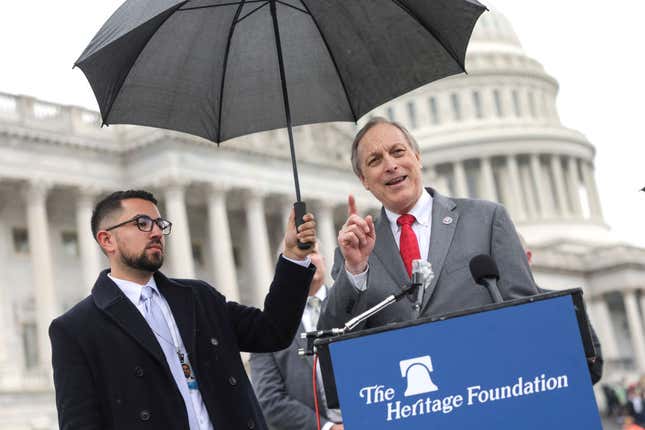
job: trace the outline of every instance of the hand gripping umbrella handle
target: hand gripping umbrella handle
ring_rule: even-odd
[[[294,203],[295,222],[296,226],[296,231],[304,222],[303,217],[306,213],[306,203],[303,201],[299,201]],[[303,243],[298,240],[298,248],[303,250],[310,249],[312,244],[308,243]]]

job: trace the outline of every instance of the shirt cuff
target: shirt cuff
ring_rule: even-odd
[[[367,274],[369,269],[369,265],[364,272],[357,274],[353,274],[345,269],[347,276],[354,288],[360,292],[366,291],[367,287]]]
[[[322,425],[321,430],[329,430],[334,424],[333,422],[329,421]]]
[[[311,262],[311,260],[310,256],[306,256],[304,260],[298,260],[289,258],[281,254],[281,257],[285,259],[286,260],[299,265],[306,268],[310,266]]]

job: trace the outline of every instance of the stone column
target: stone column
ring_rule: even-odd
[[[561,215],[566,217],[570,216],[569,204],[569,200],[567,196],[561,160],[559,155],[553,154],[550,160],[550,164],[553,175],[557,193],[558,205],[559,206]]]
[[[440,175],[437,170],[436,165],[427,165],[424,177],[424,184],[428,184],[435,189],[440,193],[446,196],[450,194],[450,190],[447,182],[447,178],[443,175]]]
[[[0,335],[0,377],[0,390],[5,389],[4,383],[5,375],[5,371],[11,371],[12,361],[16,361],[12,357],[10,346],[11,336],[14,336],[16,332],[13,322],[12,304],[10,302],[7,285],[0,282],[0,324],[3,329]],[[15,372],[19,366],[15,366],[14,370]]]
[[[78,189],[76,205],[76,211],[77,233],[82,271],[84,288],[89,292],[93,286],[101,269],[101,252],[100,247],[93,237],[90,223],[95,201],[98,191],[92,188],[82,187]]]
[[[575,157],[566,157],[567,183],[567,187],[570,201],[572,206],[571,205],[572,216],[579,218],[581,218],[583,214],[582,209],[579,192],[579,177],[577,163]]]
[[[195,278],[194,263],[192,253],[192,249],[185,198],[185,191],[187,183],[179,181],[173,181],[165,187],[165,195],[166,217],[173,223],[171,233],[166,240],[166,244],[174,276],[181,278]]]
[[[602,212],[601,205],[597,189],[592,166],[591,163],[583,161],[582,164],[582,171],[584,183],[588,198],[591,215],[591,217],[598,220],[602,220]]]
[[[10,284],[4,280],[7,279],[0,274],[0,388],[0,392],[14,390],[19,390],[22,384],[23,377],[22,372],[25,361],[22,352],[22,345],[19,338],[19,330],[16,326],[15,307],[13,300],[15,293],[15,289],[10,289]],[[11,243],[9,238],[10,230],[0,217],[0,242]]]
[[[522,180],[521,184],[522,184],[523,195],[525,196],[525,200],[527,205],[527,217],[533,219],[540,218],[540,213],[537,204],[535,192],[533,178],[529,166],[523,166],[519,168],[519,169]]]
[[[642,319],[639,313],[635,292],[634,290],[623,291],[623,296],[632,343],[634,354],[634,360],[637,368],[640,373],[645,373],[645,336],[642,324]]]
[[[246,215],[248,239],[248,250],[249,260],[247,265],[252,271],[253,281],[253,288],[255,300],[253,304],[262,306],[267,292],[273,277],[272,261],[274,261],[270,254],[268,234],[264,206],[264,194],[257,191],[247,191],[244,196]]]
[[[15,314],[11,291],[8,290],[9,285],[0,283],[0,327],[2,327],[2,332],[0,332],[0,391],[18,391],[22,389],[24,384],[23,379],[23,373],[25,362],[22,343],[20,337],[20,329],[15,323]]]
[[[23,190],[26,205],[29,243],[34,290],[36,314],[36,322],[38,341],[38,352],[39,362],[43,369],[49,370],[51,366],[51,349],[48,334],[49,325],[58,312],[54,279],[53,260],[51,251],[50,236],[46,207],[46,200],[51,184],[39,181],[35,181],[28,184]]]
[[[552,192],[550,184],[546,179],[540,161],[539,154],[531,154],[530,159],[530,166],[533,179],[535,183],[535,188],[537,192],[538,201],[540,206],[540,213],[543,218],[549,218],[553,216],[551,198]]]
[[[546,90],[544,94],[544,99],[546,111],[547,117],[548,115],[549,122],[559,124],[560,122],[559,115],[557,111],[556,103],[557,89],[552,90]]]
[[[482,88],[481,94],[482,106],[482,111],[484,118],[497,118],[493,92],[493,88],[489,86]]]
[[[607,303],[604,297],[602,296],[593,297],[590,302],[592,323],[599,337],[601,344],[604,358],[608,361],[619,359],[619,350],[616,342],[616,338]]]
[[[331,285],[332,281],[331,274],[331,269],[333,264],[334,254],[337,244],[337,234],[334,223],[334,207],[331,203],[323,201],[319,201],[317,205],[317,232],[320,245],[320,251],[325,261],[327,268],[327,272],[325,275],[327,285]]]
[[[226,203],[226,194],[229,188],[211,183],[207,190],[208,214],[208,227],[212,258],[211,265],[216,288],[231,301],[239,301],[240,295],[237,279],[236,268],[233,254],[233,250]]]
[[[522,116],[525,118],[533,118],[533,113],[531,107],[529,93],[532,90],[526,89],[521,89],[523,90],[518,90],[519,94],[521,108],[522,112]]]
[[[461,198],[465,198],[469,197],[466,174],[463,161],[457,161],[453,163],[453,168],[455,180],[455,191],[456,197]]]
[[[522,221],[527,218],[524,206],[524,199],[525,195],[521,192],[521,180],[517,160],[515,155],[509,155],[506,159],[507,168],[508,168],[509,183],[512,197],[512,205],[511,212],[517,221]]]
[[[643,326],[645,329],[645,289],[641,289],[640,292],[640,306],[642,313]]]
[[[482,188],[483,198],[487,200],[495,201],[499,201],[497,196],[492,166],[492,162],[491,158],[485,157],[481,159]]]

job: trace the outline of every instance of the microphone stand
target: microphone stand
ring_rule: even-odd
[[[415,276],[418,274],[413,272],[413,279],[409,286],[405,287],[397,294],[392,294],[376,305],[346,322],[343,328],[335,328],[324,330],[319,330],[301,333],[301,338],[307,341],[305,348],[301,348],[297,351],[300,356],[311,355],[315,354],[314,340],[318,339],[332,337],[348,333],[364,321],[396,302],[400,300],[407,295],[413,293],[424,284],[422,276]]]

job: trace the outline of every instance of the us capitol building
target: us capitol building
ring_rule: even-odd
[[[160,200],[162,213],[173,222],[164,272],[172,276],[202,278],[217,286],[229,299],[260,305],[271,280],[276,252],[294,196],[287,138],[285,131],[266,132],[232,140],[220,145],[175,132],[130,126],[101,127],[97,112],[71,106],[54,104],[28,97],[0,93],[0,328],[0,428],[7,430],[57,429],[47,329],[51,320],[88,294],[98,273],[108,263],[91,237],[89,222],[94,203],[103,195],[116,189],[141,188],[152,190]],[[616,240],[603,218],[594,175],[594,148],[582,133],[562,126],[556,109],[557,81],[534,59],[525,54],[509,22],[495,11],[483,14],[472,38],[467,58],[468,74],[447,78],[417,90],[377,109],[374,113],[400,121],[410,129],[421,145],[425,180],[444,194],[496,200],[504,204],[533,251],[535,277],[540,286],[551,289],[583,287],[590,316],[602,342],[606,362],[604,382],[645,373],[645,250]],[[350,144],[357,127],[353,124],[342,123],[298,127],[295,133],[303,198],[317,216],[323,253],[330,267],[338,229],[345,219],[347,193],[355,193],[359,212],[378,213],[379,204],[362,187],[350,169]]]

